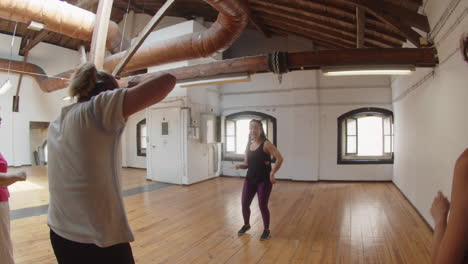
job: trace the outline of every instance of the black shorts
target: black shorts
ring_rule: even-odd
[[[50,239],[56,257],[59,264],[103,264],[107,263],[118,264],[133,264],[135,263],[130,245],[129,243],[123,243],[103,248],[93,244],[80,243],[68,240],[58,235],[50,229]]]

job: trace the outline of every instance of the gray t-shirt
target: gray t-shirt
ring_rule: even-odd
[[[48,132],[48,174],[50,198],[48,217],[48,224],[55,233],[66,239],[81,243],[91,243],[102,247],[106,247],[120,243],[131,242],[134,238],[128,223],[121,195],[120,177],[121,161],[121,137],[126,121],[123,116],[123,102],[126,90],[121,88],[112,91],[104,92],[94,97],[89,101],[75,104],[62,108],[61,113],[57,119],[50,124]]]

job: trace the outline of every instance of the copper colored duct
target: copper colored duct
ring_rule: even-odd
[[[154,43],[146,43],[141,46],[126,66],[123,71],[133,71],[146,68],[150,66],[160,65],[173,62],[210,56],[215,52],[229,47],[240,35],[249,22],[249,8],[245,0],[205,0],[219,12],[217,20],[212,24],[210,28],[204,31]],[[115,67],[124,56],[126,52],[121,52],[108,57],[105,61],[104,68],[111,73]]]
[[[94,13],[59,0],[0,0],[0,17],[9,20],[29,24],[32,20],[38,22],[43,23],[46,30],[56,32],[74,38],[86,41],[91,41],[96,16]],[[120,52],[120,44],[123,40],[123,50],[129,46],[129,41],[122,39],[122,35],[116,23],[110,20],[108,31],[107,41],[106,45],[107,49],[114,53]]]
[[[10,68],[10,73],[21,74],[27,75],[32,77],[36,80],[42,91],[46,92],[46,93],[62,89],[68,86],[68,79],[72,76],[73,70],[68,71],[57,75],[53,77],[47,77],[46,74],[42,68],[34,64],[28,63],[23,64],[23,62],[17,61],[11,61],[11,63],[6,59],[0,59],[0,71],[7,72]]]

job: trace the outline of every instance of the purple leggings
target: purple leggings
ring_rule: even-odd
[[[258,194],[259,207],[262,215],[264,225],[264,229],[269,229],[270,217],[270,213],[268,207],[269,196],[270,196],[272,190],[272,186],[271,181],[267,180],[257,184],[251,183],[247,180],[245,180],[244,183],[242,197],[242,211],[245,225],[250,225],[249,221],[250,217],[250,212],[251,214],[250,207],[251,203],[256,193]]]

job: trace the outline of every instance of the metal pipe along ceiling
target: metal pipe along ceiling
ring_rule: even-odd
[[[131,71],[178,61],[206,57],[217,51],[228,48],[240,35],[249,22],[250,10],[245,0],[204,0],[219,11],[218,19],[207,30],[159,42],[146,43],[142,45],[129,62],[124,70]],[[7,19],[25,23],[29,23],[32,19],[45,24],[46,29],[76,38],[87,40],[91,39],[95,18],[93,13],[58,0],[0,0],[1,7],[0,17]],[[50,92],[67,87],[66,81],[59,79],[40,78],[30,73],[35,77],[44,92]],[[107,46],[115,51],[120,43],[121,34],[116,24],[112,20],[109,28]],[[124,56],[125,51],[106,57],[104,68],[110,73]],[[36,72],[37,67],[43,74],[43,70],[34,65],[34,67],[30,66],[30,70]],[[22,67],[22,63],[13,62],[14,67]],[[70,70],[59,75],[70,76]]]
[[[62,34],[74,38],[86,41],[91,41],[96,17],[94,13],[59,0],[0,0],[0,17],[8,20],[20,22],[28,24],[33,20],[44,24],[44,29]],[[116,23],[110,20],[106,46],[108,50],[114,53],[120,52],[120,44],[123,40],[123,48],[126,49],[129,45],[129,41],[122,39],[122,35]]]
[[[245,1],[241,0],[204,0],[219,12],[217,19],[207,30],[163,41],[146,43],[141,46],[126,66],[123,71],[132,71],[146,68],[150,66],[160,65],[173,62],[210,56],[215,52],[227,48],[238,38],[249,22],[249,17],[250,13],[249,8]],[[121,52],[105,58],[104,68],[110,73],[124,56],[126,52]]]

